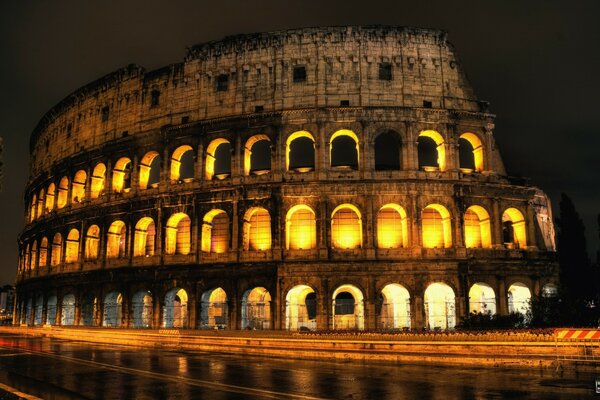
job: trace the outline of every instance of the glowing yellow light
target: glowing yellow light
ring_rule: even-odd
[[[419,137],[423,136],[424,137],[428,137],[432,139],[436,143],[437,159],[438,166],[440,171],[444,171],[446,166],[446,158],[445,145],[444,140],[441,134],[435,131],[431,130],[427,130],[420,132]]]
[[[223,138],[218,138],[211,141],[208,146],[206,152],[205,172],[205,176],[207,180],[212,180],[214,176],[215,172],[215,168],[216,154],[218,147],[224,144],[230,145],[229,141]]]
[[[203,252],[219,253],[223,253],[227,251],[229,247],[229,219],[225,211],[219,209],[215,209],[208,212],[203,219],[201,248]]]
[[[145,154],[140,163],[139,170],[139,175],[138,179],[139,183],[139,189],[145,189],[147,188],[151,170],[151,165],[154,159],[159,156],[158,152],[152,151]]]
[[[193,151],[192,147],[188,145],[183,145],[174,150],[171,160],[170,177],[170,181],[178,181],[180,177],[181,171],[181,159],[184,153],[188,151]]]
[[[38,218],[43,215],[44,209],[44,202],[45,200],[44,189],[41,189],[38,196],[37,211],[37,216]]]
[[[529,289],[524,283],[516,282],[509,287],[508,292],[508,303],[509,313],[517,312],[526,315],[530,308],[531,293]]]
[[[103,190],[105,185],[105,180],[106,166],[102,163],[98,163],[94,168],[91,179],[90,196],[91,199],[95,199],[99,197]]]
[[[526,248],[526,224],[523,215],[520,211],[515,208],[509,208],[504,211],[502,218],[503,223],[506,222],[510,222],[512,227],[513,235],[512,241],[516,248]]]
[[[60,233],[56,233],[53,239],[52,245],[51,260],[51,266],[58,266],[62,262],[61,257],[62,259],[62,237]]]
[[[65,257],[65,263],[70,263],[79,261],[78,260],[79,244],[79,233],[77,229],[71,229],[68,234],[66,242]]]
[[[113,170],[113,174],[112,187],[113,191],[119,193],[127,189],[126,184],[129,177],[129,169],[131,161],[129,158],[123,157],[118,160],[115,164]]]
[[[299,138],[303,137],[312,140],[314,146],[315,139],[314,138],[309,132],[305,131],[298,131],[293,133],[287,138],[286,143],[286,171],[289,171],[290,161],[290,157],[291,145],[293,141]]]
[[[48,187],[45,204],[46,211],[48,212],[53,210],[55,205],[55,184],[51,183]]]
[[[271,249],[271,223],[270,214],[263,208],[255,207],[248,210],[244,218],[244,250],[255,250],[262,251]]]
[[[312,249],[316,248],[316,225],[314,212],[308,205],[296,205],[289,210],[286,217],[286,248],[296,250],[305,249]]]
[[[379,211],[377,219],[377,232],[378,248],[399,248],[407,246],[407,238],[408,234],[406,217],[406,213],[403,208],[395,204],[389,204],[383,206]]]
[[[410,317],[410,295],[406,288],[398,284],[388,284],[382,289],[381,293],[383,298],[383,302],[380,313],[381,317],[382,327],[385,329],[389,329],[410,328],[411,324]]]
[[[176,213],[171,216],[167,222],[165,242],[165,254],[182,254],[184,255],[189,254],[191,247],[191,219],[184,213]]]
[[[460,135],[460,138],[467,140],[473,148],[473,153],[475,169],[478,173],[479,172],[483,171],[483,148],[482,143],[478,136],[473,133],[467,132]]]
[[[485,209],[479,206],[472,206],[467,209],[464,216],[465,246],[468,248],[491,248],[491,233],[489,215]]]
[[[266,140],[270,142],[270,138],[267,135],[261,134],[255,135],[249,138],[246,142],[244,148],[244,175],[249,176],[252,169],[251,161],[252,149],[255,144],[260,141]]]
[[[48,245],[48,240],[45,236],[40,243],[39,254],[39,261],[38,263],[40,268],[48,266],[47,265]]]
[[[85,197],[85,187],[87,176],[86,171],[80,170],[76,172],[73,180],[71,194],[71,202],[73,203],[82,202]]]
[[[57,206],[59,209],[65,207],[67,204],[68,196],[68,192],[69,180],[65,175],[60,181],[58,191]]]
[[[150,256],[154,255],[155,227],[153,219],[149,217],[142,217],[137,223],[135,227],[134,244],[134,256],[138,257],[145,256]]]
[[[84,258],[87,260],[94,260],[98,258],[100,229],[97,225],[93,225],[88,228],[86,235],[85,244],[84,252],[85,250]]]
[[[422,235],[423,247],[428,248],[448,248],[452,246],[452,241],[450,215],[446,208],[438,204],[430,204],[422,211]]]
[[[439,328],[444,329],[450,329],[455,327],[455,298],[454,291],[447,285],[443,283],[433,283],[427,287],[424,296],[427,314],[427,320],[429,329]]]
[[[286,329],[291,330],[298,330],[300,326],[309,326],[309,317],[306,302],[306,298],[310,293],[314,293],[314,290],[310,287],[306,285],[299,285],[291,288],[286,297]]]
[[[330,152],[329,156],[330,158],[330,162],[331,164],[332,157],[333,143],[336,138],[342,136],[347,136],[351,138],[355,141],[356,145],[356,153],[357,155],[356,164],[359,165],[360,155],[359,141],[358,137],[354,132],[350,130],[343,129],[337,131],[331,136],[329,140],[330,146]]]
[[[362,246],[362,224],[360,211],[353,205],[349,204],[343,204],[333,209],[331,220],[332,228],[331,233],[332,247],[339,249],[354,249]]]
[[[485,313],[489,312],[495,315],[496,311],[495,294],[493,289],[488,285],[484,283],[475,283],[471,288],[469,292],[469,312],[478,312]]]
[[[112,223],[109,228],[107,235],[107,245],[106,258],[117,258],[126,256],[125,255],[126,224],[122,221],[118,220]]]
[[[334,317],[333,321],[334,329],[353,329],[364,330],[364,297],[362,291],[355,286],[347,284],[339,287],[335,290],[332,296],[332,314]],[[349,313],[336,313],[336,309],[345,308],[340,303],[337,296],[344,293],[348,293],[353,297],[354,303],[353,312]]]

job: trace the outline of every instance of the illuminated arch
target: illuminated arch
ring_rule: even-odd
[[[92,173],[90,187],[90,199],[96,199],[100,196],[104,189],[105,185],[106,166],[102,163],[98,163],[94,168]]]
[[[43,319],[42,321],[44,296],[43,295],[39,295],[36,299],[34,309],[34,326],[38,326],[42,325]]]
[[[193,172],[194,168],[193,163],[193,158],[192,156],[191,161],[188,158],[188,163],[191,162],[191,165],[187,165],[183,162],[186,157],[184,157],[185,154],[191,151],[193,155],[193,150],[191,146],[187,145],[182,145],[175,149],[171,157],[170,180],[172,181],[176,181],[193,178],[194,177]],[[182,174],[182,172],[187,172],[187,174]]]
[[[286,171],[297,169],[301,172],[305,169],[310,168],[314,169],[314,146],[315,140],[312,134],[307,131],[298,131],[293,133],[287,138],[286,143]],[[299,164],[297,160],[298,156],[306,156],[306,154],[301,153],[300,149],[294,149],[298,146],[293,146],[293,142],[295,141],[299,144],[301,144],[301,140],[297,142],[297,139],[306,139],[312,142],[311,147],[312,160],[306,163]],[[294,160],[295,162],[290,161]]]
[[[364,330],[364,297],[362,291],[354,285],[345,284],[340,286],[333,292],[332,299],[332,314],[333,318],[332,323],[334,330]]]
[[[202,230],[202,236],[201,249],[203,252],[216,253],[223,253],[227,251],[229,247],[229,219],[225,211],[218,209],[214,209],[208,212],[207,212],[203,219]]]
[[[168,220],[165,229],[166,232],[165,237],[165,254],[171,255],[178,254],[186,255],[190,253],[191,247],[191,220],[187,214],[179,212],[172,215]]]
[[[63,297],[61,305],[61,326],[71,326],[75,324],[75,296],[72,294],[68,294]]]
[[[64,176],[60,181],[59,183],[57,201],[57,208],[60,209],[66,206],[68,201],[68,193],[69,181],[68,177]]]
[[[134,257],[153,256],[155,251],[155,244],[156,230],[154,220],[149,217],[142,217],[137,223],[135,227],[134,242]]]
[[[148,186],[158,182],[160,179],[160,156],[158,152],[154,151],[150,151],[144,155],[140,162],[139,169],[139,188],[143,190],[148,188]]]
[[[303,204],[299,204],[290,208],[286,217],[286,249],[299,250],[316,249],[316,227],[315,214],[311,207]]]
[[[99,252],[100,234],[100,229],[98,225],[91,225],[87,230],[85,239],[84,256],[84,260],[97,260]]]
[[[37,196],[34,194],[33,194],[30,205],[29,210],[29,222],[31,222],[35,220],[36,219],[37,201]]]
[[[424,297],[426,316],[427,328],[432,330],[435,329],[450,329],[454,328],[456,319],[455,308],[455,294],[451,287],[444,283],[440,282],[429,284],[425,292]]]
[[[37,242],[38,241],[34,240],[30,251],[30,260],[29,269],[34,271],[37,267]]]
[[[307,285],[302,284],[293,287],[288,292],[286,296],[286,305],[285,312],[286,320],[285,325],[287,330],[294,330],[292,331],[303,329],[316,330],[316,298],[314,289]]]
[[[246,141],[244,148],[244,175],[249,176],[252,171],[256,169],[252,157],[253,147],[259,142],[263,141],[267,141],[271,144],[271,139],[266,135],[262,134],[258,134],[251,137]],[[271,170],[271,154],[269,150],[269,157],[268,162],[269,166],[268,170]]]
[[[152,326],[153,316],[153,298],[151,292],[146,290],[142,290],[135,293],[132,298],[132,312],[133,328],[149,328]]]
[[[52,326],[56,325],[57,300],[57,296],[53,295],[48,298],[46,306],[46,319],[45,323],[48,325],[52,325]]]
[[[349,167],[354,169],[358,169],[360,157],[359,142],[359,138],[353,131],[345,129],[340,130],[332,134],[329,141],[330,151],[330,167]],[[356,156],[350,164],[342,163],[337,160],[334,160],[334,150],[336,151],[335,158],[338,158],[337,151],[340,149],[335,149],[334,141],[341,137],[348,137],[352,139],[355,143]]]
[[[38,264],[39,268],[42,268],[47,266],[48,258],[48,241],[47,237],[43,237],[40,243],[39,252],[39,257]]]
[[[385,285],[381,292],[381,298],[382,302],[380,315],[381,327],[386,330],[410,329],[411,325],[410,302],[410,296],[408,290],[403,286],[396,283]]]
[[[131,160],[126,157],[121,157],[115,164],[112,172],[113,176],[112,183],[112,191],[119,193],[129,190],[131,185]]]
[[[54,183],[51,183],[48,187],[46,194],[45,204],[46,212],[49,212],[53,210],[55,205],[55,194],[56,188]]]
[[[523,215],[517,208],[507,208],[502,215],[503,231],[503,240],[505,244],[509,244],[515,248],[525,248],[527,243],[526,234],[526,223]]]
[[[183,288],[172,288],[165,296],[163,316],[163,327],[168,328],[188,328],[188,294]]]
[[[243,231],[243,238],[244,250],[262,251],[271,249],[271,220],[269,212],[265,209],[261,207],[253,207],[246,211],[244,218]]]
[[[463,158],[468,159],[473,166],[475,171],[479,172],[483,171],[484,167],[483,147],[482,142],[478,136],[473,133],[467,132],[460,135],[459,140],[462,139],[468,142],[471,148],[470,150],[470,154],[464,154],[468,150],[463,146],[459,147],[459,157],[461,161]],[[461,163],[460,168],[470,168],[469,166],[465,166]]]
[[[71,197],[71,203],[78,203],[82,202],[85,198],[87,174],[84,170],[78,170],[74,176],[72,184]]]
[[[482,207],[474,204],[467,209],[464,215],[464,222],[465,244],[466,248],[492,248],[491,237],[490,219],[488,212]]]
[[[77,262],[79,258],[79,243],[80,235],[78,229],[71,229],[67,235],[65,253],[65,263],[70,263]]]
[[[121,293],[114,291],[109,293],[104,297],[103,308],[103,320],[102,325],[106,327],[120,327],[122,324],[122,304],[123,302]]]
[[[57,232],[54,236],[52,244],[51,261],[51,266],[59,266],[62,261],[62,238],[61,234]]]
[[[30,246],[31,245],[27,244],[25,249],[23,253],[23,256],[22,269],[25,271],[29,270],[30,266],[29,258],[30,256]]]
[[[404,208],[396,204],[387,204],[380,208],[377,218],[377,247],[383,249],[407,247],[408,243],[408,231],[407,216]]]
[[[263,287],[256,287],[245,292],[242,299],[242,315],[241,328],[243,329],[266,330],[271,328],[271,296],[267,289]]]
[[[124,222],[120,220],[116,220],[111,224],[107,233],[107,245],[106,258],[121,258],[125,257],[126,245],[126,226]]]
[[[342,249],[353,249],[362,247],[362,223],[361,214],[357,207],[351,204],[342,204],[335,208],[331,215],[331,244],[333,248]]]
[[[423,209],[422,216],[422,235],[423,247],[428,248],[450,248],[452,245],[452,235],[450,214],[444,206],[437,204],[430,204]]]
[[[218,287],[204,292],[201,297],[201,304],[200,327],[204,329],[225,329],[228,325],[228,305],[226,292],[220,287]]]
[[[444,171],[446,168],[446,152],[444,139],[441,134],[436,131],[432,130],[425,130],[419,133],[419,139],[423,137],[429,138],[435,143],[436,157],[436,161],[437,165],[426,165],[420,158],[419,163],[419,167],[438,167],[440,171]],[[419,146],[422,146],[422,141],[419,141]]]
[[[39,191],[37,203],[37,216],[38,218],[42,216],[44,213],[44,212],[45,192],[43,188]]]
[[[205,172],[205,176],[207,180],[212,180],[215,175],[222,176],[226,174],[229,175],[231,174],[231,158],[230,154],[231,150],[231,143],[227,140],[223,138],[218,138],[211,141],[208,146],[206,152]],[[216,164],[222,163],[222,161],[217,159],[218,155],[217,154],[218,150],[221,145],[227,145],[229,152],[229,165],[226,171],[216,171]]]
[[[529,313],[530,309],[531,293],[528,287],[524,284],[520,282],[516,282],[509,287],[508,291],[508,309],[509,313],[519,313],[525,316]]]
[[[494,291],[490,286],[484,283],[476,283],[472,285],[469,291],[469,313],[485,313],[496,314],[496,299]]]

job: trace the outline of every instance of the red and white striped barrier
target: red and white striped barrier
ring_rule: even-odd
[[[564,329],[560,330],[556,330],[556,338],[562,340],[600,340],[600,329]]]

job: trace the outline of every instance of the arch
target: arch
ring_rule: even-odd
[[[142,158],[140,162],[139,169],[139,175],[138,180],[139,188],[143,190],[156,184],[160,181],[161,158],[158,152],[154,151],[148,151]]]
[[[69,181],[68,177],[64,176],[65,177],[62,177],[59,183],[56,205],[59,210],[67,205],[68,197],[68,193]]]
[[[34,324],[35,326],[39,326],[43,324],[43,305],[44,299],[43,295],[38,295],[36,298],[34,305]]]
[[[126,253],[126,226],[124,222],[120,220],[116,220],[111,224],[107,233],[107,243],[106,258],[121,258],[125,257]]]
[[[115,164],[112,172],[113,176],[112,183],[112,190],[117,193],[126,192],[130,189],[131,185],[131,159],[127,157],[120,157]]]
[[[72,294],[68,294],[63,297],[61,305],[61,326],[70,326],[75,325],[75,296]]]
[[[291,134],[286,141],[286,171],[294,170],[297,172],[307,172],[314,169],[315,165],[315,140],[312,134],[306,131],[298,131]]]
[[[57,232],[54,236],[53,239],[52,245],[51,260],[51,266],[59,266],[62,261],[62,238],[61,234]]]
[[[340,286],[333,292],[332,299],[332,314],[333,318],[332,325],[334,330],[364,330],[364,297],[362,291],[354,285],[345,284]]]
[[[57,298],[54,294],[48,298],[46,305],[46,319],[45,324],[50,325],[56,325],[57,305]]]
[[[354,205],[346,203],[338,206],[333,211],[331,217],[331,244],[333,248],[340,249],[353,249],[362,247],[362,224],[361,213]]]
[[[542,287],[541,292],[541,296],[547,298],[557,297],[559,294],[558,286],[552,283],[547,283]]]
[[[454,329],[456,317],[455,310],[455,295],[453,289],[443,282],[437,282],[429,285],[424,294],[425,310],[426,316],[427,328],[432,330],[437,329]]]
[[[518,249],[526,247],[526,223],[523,215],[517,208],[507,208],[502,215],[503,233],[503,240],[505,245]]]
[[[215,177],[223,179],[231,175],[231,143],[227,140],[223,138],[218,138],[211,141],[207,147],[205,167],[205,176],[207,180],[211,180]]]
[[[410,329],[411,325],[410,300],[410,296],[408,290],[402,285],[396,283],[392,283],[385,286],[381,291],[381,304],[380,321],[382,329],[387,330]]]
[[[90,187],[90,199],[97,199],[103,192],[105,187],[105,183],[106,167],[104,163],[98,163],[94,168],[92,173]]]
[[[465,245],[468,248],[492,248],[491,237],[491,231],[489,213],[482,207],[474,204],[467,209],[464,215],[464,223]]]
[[[27,244],[23,254],[24,258],[23,263],[23,268],[26,272],[27,271],[30,269],[30,263],[29,259],[30,255],[30,246],[31,245]]]
[[[40,240],[39,255],[38,264],[39,268],[42,268],[47,266],[48,258],[48,241],[47,237],[43,237],[41,241]]]
[[[77,262],[79,258],[79,243],[80,235],[78,229],[71,229],[67,235],[65,253],[65,263],[70,263]]]
[[[205,214],[203,220],[201,249],[203,252],[216,253],[223,253],[229,250],[229,217],[225,211],[218,209],[213,209]]]
[[[200,327],[203,329],[225,329],[228,325],[228,301],[226,293],[221,287],[218,287],[204,292],[201,297],[201,306]]]
[[[290,208],[286,216],[286,249],[299,250],[316,249],[316,225],[315,214],[312,208],[303,204],[299,204]]]
[[[135,293],[132,298],[132,312],[133,328],[151,328],[153,319],[153,298],[151,292],[147,290],[143,290]]]
[[[243,231],[243,238],[244,250],[262,251],[271,249],[271,220],[269,212],[265,209],[261,207],[252,207],[246,211],[244,218]]]
[[[41,188],[38,194],[37,207],[37,218],[41,217],[44,213],[44,212],[45,192],[43,188]]]
[[[395,130],[386,130],[377,135],[374,142],[374,146],[375,170],[401,170],[401,155],[402,143],[400,135]]]
[[[81,307],[81,311],[80,324],[84,326],[95,326],[95,320],[98,308],[98,302],[96,297],[92,293],[88,293],[84,297]]]
[[[515,282],[509,287],[507,292],[508,296],[508,309],[509,313],[518,313],[527,316],[530,310],[531,292],[528,287],[524,284],[520,282]]]
[[[452,245],[452,235],[450,214],[446,208],[439,204],[429,204],[422,210],[422,235],[423,247],[428,248],[450,248]]]
[[[55,206],[55,192],[56,188],[54,183],[50,183],[47,190],[46,194],[45,205],[46,212],[49,212],[53,210]]]
[[[172,288],[165,296],[163,319],[163,327],[168,328],[188,328],[188,294],[183,288]]]
[[[179,212],[172,215],[168,220],[165,228],[166,232],[165,239],[165,254],[173,255],[174,254],[179,254],[186,255],[190,253],[191,247],[191,220],[187,214]]]
[[[408,231],[407,216],[404,208],[396,204],[386,204],[380,208],[377,217],[377,246],[382,249],[399,248],[408,247]]]
[[[194,177],[194,153],[192,147],[189,145],[183,145],[176,148],[173,152],[171,157],[170,178],[171,181],[181,181],[195,178]]]
[[[84,256],[84,260],[97,260],[99,252],[100,234],[100,229],[98,225],[91,225],[87,230],[85,239]]]
[[[479,172],[483,171],[484,166],[483,147],[482,142],[477,134],[466,132],[459,136],[459,162],[460,168],[472,169],[473,170]]]
[[[149,217],[142,217],[137,223],[135,227],[133,256],[136,257],[153,256],[155,252],[155,246],[156,230],[154,220]]]
[[[35,270],[37,267],[37,242],[38,241],[34,240],[31,247],[29,261],[30,262],[29,266],[28,266],[30,270]]]
[[[441,134],[433,130],[425,130],[419,133],[417,143],[418,141],[418,148],[419,168],[437,168],[441,171],[445,171],[446,167],[446,152],[444,139]]]
[[[36,194],[33,194],[30,205],[29,210],[29,221],[30,223],[36,219],[37,202],[37,198]]]
[[[496,299],[494,290],[488,284],[482,283],[474,283],[469,290],[469,313],[483,313],[496,314]]]
[[[246,141],[244,148],[244,174],[247,176],[253,173],[259,175],[266,173],[271,170],[271,140],[267,135],[259,134],[251,137]]]
[[[102,325],[106,327],[120,327],[122,324],[122,305],[123,301],[121,293],[116,291],[112,291],[105,295],[103,305],[103,320]]]
[[[268,290],[263,287],[257,287],[248,290],[244,293],[242,301],[241,329],[262,330],[271,329],[271,296]]]
[[[87,173],[83,170],[78,170],[74,176],[72,185],[71,196],[71,203],[78,203],[82,202],[85,198],[86,185],[87,177]]]
[[[286,296],[286,306],[285,310],[286,322],[286,329],[294,331],[297,330],[314,330],[317,328],[316,321],[317,308],[316,303],[316,295],[313,288],[305,284],[301,284],[295,286],[289,290]]]
[[[345,168],[357,170],[359,166],[360,154],[358,137],[352,130],[343,129],[335,132],[330,138],[330,166],[332,167]]]

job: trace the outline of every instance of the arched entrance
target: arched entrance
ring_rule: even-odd
[[[226,329],[228,325],[228,311],[227,296],[225,291],[221,287],[206,291],[202,294],[201,301],[201,315],[200,328],[205,329]]]
[[[471,288],[469,292],[469,313],[483,313],[496,314],[496,300],[494,290],[488,285],[484,283],[475,283]]]
[[[244,293],[242,301],[242,314],[241,329],[266,330],[271,328],[271,294],[263,287],[257,287],[253,289],[248,290]]]
[[[153,301],[152,294],[148,291],[140,291],[135,293],[132,299],[133,325],[134,328],[149,328],[152,326],[153,314]]]
[[[42,319],[43,307],[43,295],[39,295],[36,299],[35,303],[34,314],[34,325],[38,326],[42,325],[43,321]]]
[[[332,297],[332,309],[333,321],[332,326],[334,330],[364,330],[364,297],[360,289],[352,285],[342,285],[335,290]]]
[[[530,310],[531,293],[529,289],[524,283],[516,282],[509,287],[508,292],[508,309],[509,313],[519,313],[526,316]]]
[[[81,315],[80,324],[84,326],[94,326],[96,322],[95,321],[98,306],[98,302],[96,297],[92,294],[88,294],[84,299],[81,308]]]
[[[56,296],[50,296],[48,299],[46,307],[46,319],[45,323],[49,325],[56,325],[57,298]]]
[[[297,285],[288,291],[286,298],[286,330],[300,330],[302,329],[315,330],[317,326],[316,323],[316,295],[314,291],[310,286],[304,285]]]
[[[68,294],[63,297],[61,307],[61,326],[71,326],[75,324],[75,296],[72,294]]]
[[[433,283],[427,287],[424,296],[426,317],[427,329],[452,329],[455,325],[455,295],[453,290],[446,283]]]
[[[103,326],[108,327],[120,327],[122,323],[122,295],[118,292],[110,292],[105,296],[104,301]]]
[[[411,325],[410,302],[410,296],[408,290],[401,285],[396,283],[386,285],[381,292],[381,299],[382,301],[380,317],[380,323],[381,329],[387,330],[404,329],[410,329]]]
[[[184,289],[178,288],[173,288],[165,296],[163,320],[163,326],[166,328],[187,328],[188,324],[188,294]]]

